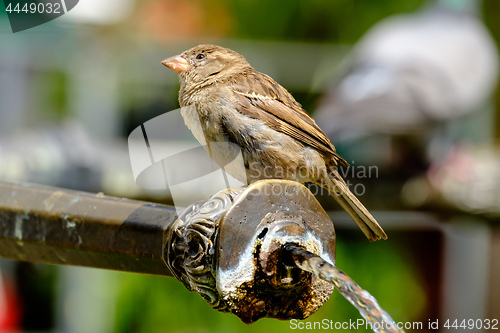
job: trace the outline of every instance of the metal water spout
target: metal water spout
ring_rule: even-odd
[[[311,192],[299,183],[281,180],[267,180],[254,183],[247,187],[222,190],[207,200],[198,202],[188,207],[178,217],[174,207],[66,190],[38,186],[0,183],[0,258],[55,264],[85,266],[177,277],[189,290],[198,292],[214,309],[235,314],[245,323],[251,323],[263,317],[286,319],[304,319],[314,313],[326,302],[336,286],[347,297],[344,291],[350,288],[349,297],[358,297],[356,302],[372,301],[371,296],[361,289],[352,289],[355,284],[343,274],[327,273],[318,267],[335,267],[335,234],[332,222]],[[316,267],[310,255],[322,258],[320,266]],[[368,315],[383,312],[377,304]],[[379,320],[390,321],[387,316]]]

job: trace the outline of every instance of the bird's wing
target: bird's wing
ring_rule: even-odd
[[[312,118],[286,90],[267,75],[258,72],[254,72],[232,79],[231,87],[239,104],[237,110],[243,114],[253,118],[262,120],[269,126],[277,131],[281,132],[290,136],[302,143],[314,148],[322,153],[326,156],[331,156],[335,164],[347,166],[347,162],[335,152],[335,148],[328,138],[317,125]]]

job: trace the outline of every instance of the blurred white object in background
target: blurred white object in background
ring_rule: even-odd
[[[500,168],[500,151],[496,148],[490,146],[478,148],[462,145],[455,145],[442,160],[431,165],[425,176],[418,176],[408,181],[404,187],[402,193],[404,200],[411,206],[418,207],[430,205],[451,208],[455,210],[497,218],[500,216]]]
[[[439,0],[435,3],[414,14],[398,15],[385,19],[373,27],[355,47],[348,60],[350,64],[348,70],[331,89],[315,115],[318,122],[328,135],[340,139],[375,133],[394,134],[403,134],[434,122],[446,121],[482,108],[495,87],[498,74],[498,55],[493,39],[477,15],[479,1],[469,0]]]
[[[64,19],[80,23],[98,24],[101,25],[117,23],[131,14],[135,4],[135,0],[80,0],[75,8],[63,16]]]

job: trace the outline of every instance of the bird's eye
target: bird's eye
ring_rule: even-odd
[[[197,60],[201,60],[205,58],[206,56],[205,54],[201,53],[197,55],[196,58]]]

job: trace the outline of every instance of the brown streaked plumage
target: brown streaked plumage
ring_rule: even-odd
[[[353,219],[370,240],[387,239],[386,234],[369,212],[350,191],[335,167],[338,165],[347,166],[347,162],[335,152],[335,148],[328,138],[290,93],[268,76],[253,69],[243,56],[229,49],[213,45],[199,45],[179,55],[166,59],[162,63],[179,74],[181,84],[179,99],[181,107],[193,106],[181,111],[187,125],[199,141],[208,143],[209,152],[214,160],[222,166],[226,164],[228,154],[234,156],[234,146],[241,152],[245,164],[240,168],[233,165],[227,171],[238,180],[249,183],[260,179],[271,178],[281,178],[295,180],[301,182],[313,182],[327,189],[342,207]]]

